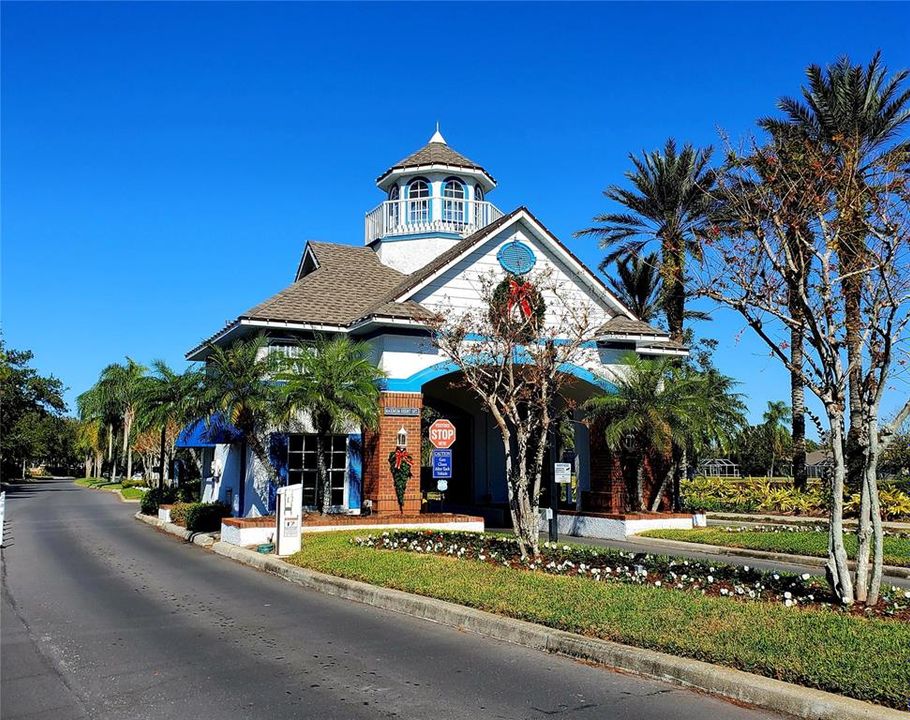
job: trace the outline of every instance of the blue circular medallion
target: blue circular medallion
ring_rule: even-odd
[[[497,258],[501,266],[509,273],[516,275],[524,275],[531,271],[536,263],[536,258],[531,248],[525,244],[516,240],[512,240],[501,247],[497,254]]]

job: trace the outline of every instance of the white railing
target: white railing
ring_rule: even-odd
[[[395,200],[384,202],[365,215],[365,243],[368,244],[377,239],[391,236],[440,232],[454,233],[465,236],[482,228],[503,216],[502,212],[489,202],[433,197],[429,198]]]

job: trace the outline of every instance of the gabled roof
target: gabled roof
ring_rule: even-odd
[[[275,320],[302,323],[308,322],[332,325],[347,325],[361,317],[375,303],[377,296],[400,283],[404,275],[380,262],[375,252],[368,247],[312,242],[307,245],[318,264],[315,268],[275,295],[241,314],[238,319]]]
[[[396,163],[376,179],[376,183],[380,184],[391,174],[397,170],[438,167],[445,168],[474,170],[485,175],[491,187],[496,185],[495,179],[480,165],[450,148],[440,136],[434,135],[433,139],[422,148]]]
[[[609,290],[603,282],[595,275],[545,226],[539,221],[527,207],[521,206],[457,243],[425,266],[404,278],[401,283],[387,294],[385,300],[403,301],[409,299],[409,295],[434,277],[440,274],[473,248],[493,235],[518,217],[524,215],[550,242],[559,251],[569,260],[569,265],[575,264],[575,270],[579,276],[587,280],[591,287],[607,301],[618,312],[630,318],[632,314]]]

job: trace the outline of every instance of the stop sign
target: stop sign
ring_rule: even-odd
[[[446,419],[439,419],[432,423],[429,429],[429,440],[434,447],[442,449],[451,447],[456,438],[456,430],[452,422]]]

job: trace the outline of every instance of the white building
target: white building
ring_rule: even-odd
[[[188,360],[205,361],[211,344],[226,345],[251,334],[266,333],[272,348],[279,351],[317,333],[346,334],[373,344],[376,361],[389,376],[383,388],[381,428],[364,436],[356,427],[332,440],[333,505],[340,511],[358,512],[367,500],[373,512],[398,512],[390,472],[383,457],[403,427],[415,443],[424,431],[420,419],[425,407],[453,421],[459,434],[454,449],[454,472],[446,498],[446,510],[469,510],[496,525],[508,519],[502,448],[494,424],[468,391],[453,386],[453,367],[434,346],[424,323],[428,311],[462,309],[479,303],[478,278],[483,273],[546,269],[580,303],[586,303],[597,317],[596,330],[587,344],[584,361],[565,369],[574,376],[569,391],[581,399],[610,389],[609,381],[621,354],[632,350],[644,354],[686,354],[664,333],[641,322],[524,206],[505,214],[488,200],[497,183],[486,169],[450,148],[437,129],[427,145],[382,173],[375,182],[385,199],[365,216],[365,241],[359,245],[308,242],[289,286],[247,311],[186,354]],[[268,486],[252,457],[246,458],[247,478],[240,480],[239,444],[231,444],[226,436],[200,439],[199,427],[193,439],[184,436],[183,445],[210,444],[207,466],[215,471],[206,482],[206,497],[230,501],[239,516],[266,514],[273,509]],[[574,463],[578,491],[564,500],[568,508],[593,512],[621,512],[623,484],[610,453],[577,422]],[[315,469],[311,435],[275,435],[272,439],[272,457],[283,478],[304,484],[305,503],[315,502]],[[405,510],[419,513],[422,495],[418,482],[410,483]]]

